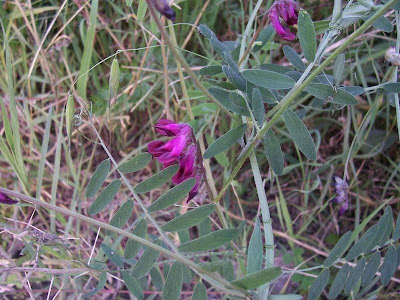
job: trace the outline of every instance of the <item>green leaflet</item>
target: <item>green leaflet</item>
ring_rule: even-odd
[[[265,112],[264,104],[263,102],[261,93],[259,89],[255,88],[254,90],[253,88],[252,101],[252,108],[254,116],[260,127],[261,126],[262,126],[264,122]]]
[[[344,288],[344,292],[347,296],[353,290],[360,279],[365,268],[366,262],[366,260],[363,256],[358,262],[356,266],[350,270],[349,276]]]
[[[152,160],[152,156],[150,153],[144,152],[132,158],[127,162],[119,166],[118,170],[123,173],[131,173],[136,172],[142,169],[148,165],[151,161]]]
[[[206,251],[218,248],[222,246],[236,238],[238,234],[238,229],[228,228],[213,232],[191,241],[184,243],[178,247],[178,250],[185,253],[189,253]]]
[[[87,212],[91,215],[97,214],[105,208],[115,196],[119,190],[121,185],[121,183],[120,179],[116,179],[107,186],[100,194],[92,204]]]
[[[375,251],[375,252],[367,264],[361,278],[361,284],[362,286],[366,286],[370,284],[370,283],[373,279],[380,265],[381,256],[379,251]]]
[[[206,289],[203,283],[201,282],[199,282],[196,286],[193,293],[192,298],[192,300],[207,300],[207,294]]]
[[[395,245],[391,245],[388,249],[383,263],[381,267],[381,283],[384,287],[385,286],[390,282],[391,278],[395,272],[397,268],[397,253]]]
[[[314,25],[310,16],[305,10],[300,10],[298,17],[298,35],[300,43],[304,53],[304,55],[308,62],[313,62],[315,58],[316,52],[316,43],[315,30]]]
[[[283,50],[284,54],[291,64],[296,68],[301,71],[304,71],[306,68],[302,60],[295,50],[289,46],[288,45],[284,45],[286,46],[283,46]]]
[[[283,116],[285,122],[290,135],[299,149],[308,159],[312,160],[316,160],[316,151],[314,142],[307,128],[298,116],[289,108],[284,111]]]
[[[344,69],[345,63],[345,57],[344,53],[341,53],[336,59],[335,61],[333,73],[334,79],[335,84],[338,85],[340,84],[342,77]]]
[[[84,298],[90,298],[99,292],[105,286],[107,279],[107,272],[103,271],[104,272],[101,272],[97,286],[90,292],[84,295]]]
[[[105,244],[101,244],[101,248],[109,260],[118,267],[122,268],[124,267],[124,263],[121,257],[117,254],[115,250],[114,250],[109,246]]]
[[[131,216],[133,211],[134,203],[132,200],[127,200],[119,209],[113,217],[109,224],[114,227],[121,228],[125,225]],[[106,233],[108,235],[113,235],[113,232],[108,230]]]
[[[200,223],[214,212],[216,207],[215,204],[204,205],[193,209],[171,220],[164,225],[163,225],[161,229],[167,232],[175,232],[190,228]]]
[[[124,253],[124,257],[127,259],[131,259],[135,257],[142,246],[141,244],[133,240],[129,239],[128,240],[125,246]],[[145,238],[147,234],[147,226],[146,219],[142,219],[136,226],[132,231],[132,234],[142,238]]]
[[[263,254],[263,247],[261,230],[260,225],[259,217],[257,217],[256,220],[253,231],[252,236],[251,236],[248,248],[247,261],[247,274],[250,274],[261,270],[262,268]]]
[[[179,300],[181,289],[182,288],[183,276],[182,266],[180,262],[175,262],[168,273],[164,287],[163,292],[163,299],[168,300]]]
[[[128,271],[123,270],[122,272],[121,270],[121,277],[129,291],[139,300],[144,299],[144,294],[142,288],[137,280],[132,277]]]
[[[134,267],[132,272],[132,276],[137,279],[139,279],[143,277],[148,273],[149,273],[157,259],[160,254],[159,252],[151,248],[147,248],[139,259]],[[162,244],[160,240],[156,240],[154,243],[157,245],[161,246],[161,244]]]
[[[230,97],[231,92],[222,89],[216,88],[211,88],[209,89],[208,90],[212,96],[213,95],[220,104],[229,110],[235,113],[246,116],[250,117],[250,114],[247,108],[238,105],[233,102]]]
[[[346,256],[345,258],[348,262],[354,259],[360,255],[361,253],[365,253],[367,251],[365,251],[370,245],[376,233],[377,227],[377,225],[373,225],[375,226],[370,227],[365,233],[354,245],[350,250]]]
[[[147,5],[146,0],[139,0],[139,2],[137,12],[137,18],[139,22],[142,22],[145,16],[147,9]],[[127,0],[125,1],[130,1],[130,5],[126,5],[130,7],[132,3],[132,0]]]
[[[110,161],[111,160],[107,159],[98,165],[98,166],[92,176],[87,186],[86,191],[86,197],[91,198],[89,197],[93,197],[100,188],[104,182],[107,177],[110,170]]]
[[[168,167],[147,179],[140,183],[134,188],[135,192],[139,193],[145,193],[150,191],[159,187],[165,183],[171,180],[172,177],[177,173],[179,169],[179,165],[176,164]]]
[[[220,65],[210,65],[212,66],[207,66],[200,69],[199,74],[204,76],[205,75],[211,76],[213,75],[217,75],[221,73],[222,73],[222,66]]]
[[[352,235],[352,231],[348,231],[341,237],[332,250],[329,255],[325,260],[323,264],[324,267],[328,267],[332,265],[338,258],[340,258],[350,245],[350,240]]]
[[[270,165],[272,169],[277,175],[281,175],[283,172],[284,163],[282,150],[280,146],[280,143],[278,139],[272,130],[273,129],[268,129],[264,137],[264,149],[268,162]]]
[[[269,267],[271,268],[266,268],[260,271],[253,273],[242,278],[231,282],[232,284],[237,286],[248,290],[258,288],[258,287],[267,283],[270,282],[278,277],[281,273],[281,269],[278,267]]]
[[[323,269],[310,288],[307,300],[317,300],[320,295],[321,295],[327,284],[330,276],[330,272],[328,268],[324,269]]]
[[[161,196],[154,202],[149,206],[148,210],[149,212],[153,212],[158,211],[170,206],[186,197],[190,190],[195,186],[196,182],[197,181],[193,178],[189,178],[183,182],[169,190],[169,191]]]
[[[329,299],[336,299],[336,298],[341,292],[344,287],[348,277],[350,271],[350,267],[348,264],[344,264],[337,274],[334,281],[333,282],[329,291]]]
[[[293,87],[295,83],[293,79],[285,75],[276,72],[256,69],[246,70],[242,72],[243,77],[248,81],[252,83],[257,86],[263,87],[269,89],[289,89]]]
[[[209,159],[222,152],[227,150],[231,147],[243,136],[247,129],[247,125],[246,124],[242,124],[237,127],[229,131],[220,137],[211,144],[204,153],[204,159]]]
[[[150,271],[150,275],[152,280],[152,284],[154,285],[157,290],[163,290],[163,287],[164,285],[162,276],[158,268],[159,267],[153,267]]]

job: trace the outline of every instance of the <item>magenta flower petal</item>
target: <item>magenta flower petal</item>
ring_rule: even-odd
[[[289,29],[285,27],[283,27],[279,20],[279,16],[278,18],[275,14],[271,14],[270,17],[270,19],[275,30],[280,37],[286,40],[292,40],[296,38],[296,36],[292,33],[291,33]]]
[[[298,20],[297,4],[291,0],[277,0],[271,7],[268,13],[269,14],[269,18],[275,30],[280,37],[286,40],[292,40],[296,38],[294,34],[290,32],[289,28],[284,27],[280,22],[279,18],[282,18],[287,25],[291,26],[297,24]]]
[[[159,140],[151,142],[148,145],[148,149],[149,153],[156,157],[158,157],[165,152],[161,148],[162,146],[166,144],[164,143],[166,142],[158,141]]]
[[[0,203],[3,204],[8,204],[10,205],[18,203],[18,201],[13,199],[7,195],[5,194],[0,192]]]
[[[176,136],[181,133],[181,128],[180,124],[178,124],[172,121],[164,119],[161,119],[155,126],[156,130],[161,134],[165,136]]]
[[[178,184],[194,176],[195,156],[196,150],[195,146],[191,146],[186,155],[179,161],[180,168],[177,173],[172,179],[172,183]]]

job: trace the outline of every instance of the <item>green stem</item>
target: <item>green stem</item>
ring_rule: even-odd
[[[153,249],[163,254],[183,263],[191,268],[204,279],[213,283],[218,283],[218,287],[230,294],[245,297],[248,293],[244,290],[233,285],[218,276],[203,269],[193,262],[186,258],[180,255],[155,244],[145,239],[139,237],[129,232],[94,219],[61,207],[42,201],[38,199],[15,192],[4,188],[0,188],[0,192],[19,199],[37,206],[45,208],[82,221],[87,223],[113,232],[133,240],[143,245]]]
[[[250,153],[250,160],[253,176],[257,191],[262,218],[264,230],[266,254],[265,259],[265,268],[274,266],[274,242],[272,226],[272,221],[270,214],[268,202],[256,156],[254,150]],[[249,36],[253,26],[253,23],[264,0],[258,0],[258,1],[248,21],[242,40],[240,54],[241,59],[239,63],[239,69],[243,70],[248,58],[248,54],[251,46],[251,42],[247,51],[245,50],[247,37]],[[259,300],[268,299],[269,290],[269,285],[268,283],[258,289]],[[246,103],[251,115],[254,124],[258,133],[260,130],[258,124],[254,117],[249,105],[248,97],[246,97]],[[244,116],[242,121],[247,122],[246,118]],[[254,37],[252,42],[258,33],[256,32]],[[263,18],[264,22],[266,14]],[[259,30],[261,30],[260,26]]]
[[[152,16],[165,42],[168,46],[171,52],[175,58],[182,66],[197,86],[206,96],[220,107],[224,112],[231,117],[232,113],[220,104],[218,100],[212,95],[208,91],[202,84],[196,75],[191,69],[190,67],[184,59],[178,52],[175,48],[159,20],[154,10],[153,4],[151,0],[146,0],[150,13]]]
[[[272,126],[289,106],[314,78],[326,67],[359,36],[366,31],[373,22],[385,13],[386,10],[390,8],[397,0],[391,0],[384,5],[369,19],[362,25],[339,47],[325,60],[300,84],[297,82],[291,90],[277,106],[277,112],[271,119],[265,123],[255,138],[250,146],[241,158],[222,189],[218,195],[214,200],[214,202],[218,202],[222,197],[229,186],[231,181],[235,178],[240,169],[255,147],[257,143]]]
[[[400,16],[399,12],[396,11],[396,25],[397,33],[396,31],[397,37],[396,42],[396,46],[395,50],[397,55],[399,54],[400,42],[400,36],[399,32],[400,28]],[[400,141],[400,110],[399,97],[397,92],[394,96],[395,100],[396,114],[397,124],[399,139]],[[393,73],[393,82],[397,83],[398,67],[399,66],[395,66]]]

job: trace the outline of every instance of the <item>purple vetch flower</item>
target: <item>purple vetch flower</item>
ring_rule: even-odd
[[[347,210],[349,206],[348,193],[348,189],[349,187],[346,181],[338,176],[334,176],[332,185],[336,186],[335,187],[336,197],[330,201],[333,203],[341,203],[340,212],[339,210],[339,215],[341,215]]]
[[[148,144],[148,151],[162,163],[164,168],[174,164],[179,164],[179,169],[176,175],[172,179],[173,184],[178,184],[190,178],[196,178],[196,183],[192,190],[190,191],[188,201],[194,198],[198,192],[199,187],[204,179],[204,172],[202,162],[202,157],[197,145],[193,131],[189,125],[181,123],[176,123],[172,121],[161,118],[155,126],[156,130],[164,136],[175,137],[167,142],[160,141],[156,140]]]
[[[159,13],[163,15],[167,18],[174,22],[176,17],[174,10],[170,7],[167,0],[151,0],[152,3]]]
[[[281,17],[285,23],[290,26],[297,24],[298,20],[298,14],[297,5],[295,1],[289,0],[277,0],[271,7],[268,12],[268,16],[275,30],[280,37],[286,40],[294,40],[296,37],[290,30],[289,28],[283,26],[280,21]]]
[[[13,199],[7,195],[1,192],[0,193],[0,203],[3,204],[14,204],[18,203],[18,201]]]

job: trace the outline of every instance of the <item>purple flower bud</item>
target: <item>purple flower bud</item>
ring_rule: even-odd
[[[179,169],[176,175],[172,179],[173,184],[178,184],[190,178],[196,178],[196,183],[194,187],[190,192],[188,202],[197,194],[199,187],[204,179],[204,172],[202,162],[202,157],[199,151],[192,128],[189,125],[181,123],[176,123],[169,120],[161,119],[155,126],[156,130],[161,134],[167,136],[174,136],[174,138],[167,142],[159,141],[154,141],[148,144],[148,151],[162,163],[164,168],[174,164],[179,164]]]
[[[152,0],[152,3],[159,13],[163,15],[167,18],[174,22],[176,17],[174,10],[171,9],[167,1],[168,0]]]
[[[162,119],[158,121],[158,122],[155,126],[156,130],[161,134],[165,136],[175,136],[183,134],[189,135],[191,131],[191,127],[185,124],[177,123],[166,119]]]
[[[5,194],[1,192],[0,193],[0,203],[3,204],[8,204],[10,205],[18,203],[18,201],[12,199],[12,198]]]
[[[334,176],[332,185],[335,186],[336,197],[330,201],[333,203],[341,203],[340,212],[339,210],[339,215],[341,215],[348,209],[349,205],[348,194],[348,190],[349,186],[348,186],[347,182],[338,176]]]
[[[294,1],[290,0],[279,0],[274,2],[274,3],[269,10],[268,16],[275,30],[280,37],[286,40],[292,40],[297,37],[292,33],[291,33],[289,28],[284,27],[281,23],[279,18],[282,18],[285,23],[290,26],[297,24],[298,20],[298,16],[297,5]]]

